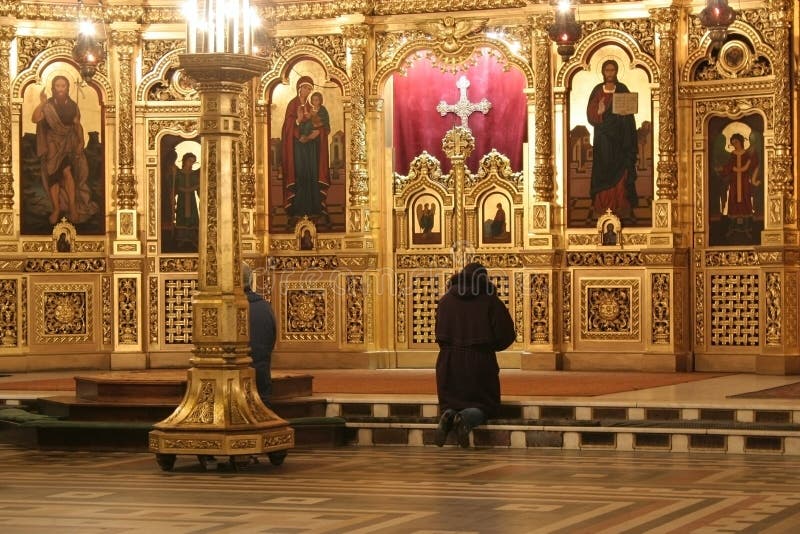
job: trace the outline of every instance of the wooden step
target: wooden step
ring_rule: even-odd
[[[74,377],[76,388],[76,397],[81,400],[125,404],[136,403],[177,405],[182,399],[186,389],[187,381],[186,370],[149,371],[121,371],[90,375],[78,375]],[[312,375],[274,373],[272,377],[272,400],[311,396],[313,379]]]

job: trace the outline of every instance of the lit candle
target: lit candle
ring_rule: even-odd
[[[214,14],[216,26],[215,31],[216,42],[214,52],[225,52],[225,9],[224,0],[217,0],[216,5],[216,11]]]
[[[213,4],[215,0],[206,0],[205,19],[205,24],[206,28],[204,52],[210,53],[214,51],[214,45],[215,41],[214,34],[214,21],[213,23],[214,8]]]
[[[195,0],[193,0],[185,5],[187,20],[188,18],[187,31],[187,49],[188,53],[196,53],[197,11],[197,5]]]
[[[250,36],[251,26],[250,22],[251,12],[249,0],[243,0],[242,12],[243,20],[242,36],[243,40],[243,52],[246,54],[251,54],[251,45]]]

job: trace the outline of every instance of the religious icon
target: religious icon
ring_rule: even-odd
[[[650,226],[652,217],[651,206],[653,195],[653,148],[650,95],[647,73],[638,68],[631,68],[621,59],[627,56],[616,47],[608,45],[592,56],[590,70],[576,73],[570,96],[570,131],[567,154],[568,210],[568,227],[594,227],[600,217],[609,209],[628,226]],[[602,77],[598,82],[596,72]]]
[[[710,245],[751,245],[760,244],[760,234],[763,229],[764,181],[763,160],[763,118],[756,113],[736,120],[718,117],[712,118],[709,125],[708,212]]]
[[[83,234],[103,234],[105,226],[104,206],[104,146],[100,136],[103,127],[99,95],[92,85],[77,85],[78,76],[71,65],[56,63],[50,65],[41,85],[33,84],[25,88],[23,102],[23,132],[21,140],[21,234],[49,234],[58,221],[65,218]]]
[[[485,243],[511,243],[511,234],[508,227],[508,200],[502,194],[492,194],[483,202],[483,224],[482,241]]]
[[[292,231],[299,220],[306,216],[313,221],[318,231],[344,231],[345,199],[343,133],[344,120],[341,101],[341,89],[327,78],[321,66],[314,61],[304,60],[295,65],[289,77],[289,85],[278,85],[272,93],[272,107],[276,110],[272,116],[269,156],[270,166],[270,224],[273,231]]]
[[[313,238],[309,229],[305,229],[301,235],[300,244],[300,250],[314,250],[314,243]]]
[[[431,195],[426,194],[419,197],[415,200],[413,209],[412,240],[412,244],[419,245],[437,245],[442,243],[441,224],[441,213],[438,200]]]
[[[172,135],[164,135],[160,143],[161,165],[161,247],[162,253],[198,253],[198,248],[200,213],[200,152],[201,146],[198,139],[186,139]]]

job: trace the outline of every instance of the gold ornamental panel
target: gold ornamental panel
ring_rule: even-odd
[[[163,326],[164,330],[162,338],[165,345],[184,345],[192,343],[192,327],[193,323],[192,312],[192,298],[198,283],[196,279],[165,279],[163,283]]]
[[[336,341],[336,333],[336,286],[334,282],[282,282],[280,294],[284,296],[282,318],[279,322],[281,329],[281,338],[286,341]]]
[[[436,275],[421,275],[411,274],[410,279],[410,311],[409,315],[410,345],[426,345],[435,343],[435,315],[437,303],[442,294],[443,289],[442,278]]]
[[[756,349],[759,345],[760,291],[760,277],[758,272],[736,272],[711,274],[709,281],[709,346],[714,347],[734,347],[740,350],[749,347]]]
[[[600,341],[623,340],[637,341],[641,340],[640,323],[640,280],[636,278],[617,279],[613,278],[585,278],[580,281],[581,331],[581,339],[586,340],[595,340]]]
[[[94,283],[33,283],[33,302],[31,312],[33,316],[32,324],[34,329],[32,342],[36,345],[84,345],[96,342],[94,319],[93,311],[100,306],[95,300],[97,289]]]

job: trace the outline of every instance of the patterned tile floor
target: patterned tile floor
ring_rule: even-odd
[[[765,455],[668,454],[574,451],[375,447],[377,448],[293,449],[282,466],[274,467],[265,460],[235,471],[213,469],[205,472],[193,457],[180,456],[172,473],[159,471],[152,454],[38,451],[0,445],[0,531],[5,534],[28,533],[241,533],[404,533],[427,534],[462,533],[714,533],[718,532],[787,533],[800,532],[800,458]]]

